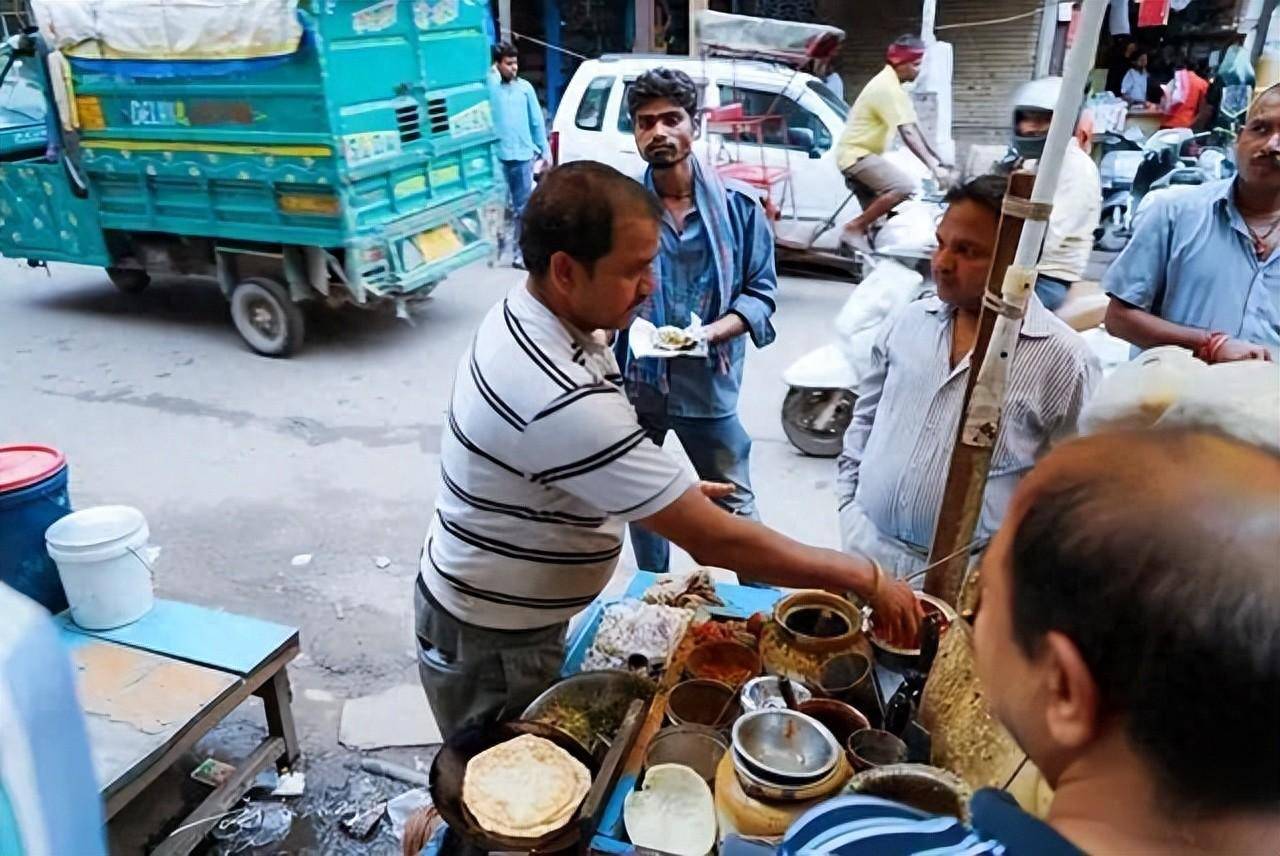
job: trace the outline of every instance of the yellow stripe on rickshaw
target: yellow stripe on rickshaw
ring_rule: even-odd
[[[252,145],[127,140],[84,140],[81,144],[82,148],[91,150],[104,149],[137,152],[192,152],[214,154],[258,155],[292,157],[330,157],[333,153],[332,148],[326,146]]]

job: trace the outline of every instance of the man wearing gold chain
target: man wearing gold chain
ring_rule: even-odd
[[[1209,363],[1251,359],[1280,360],[1280,88],[1280,84],[1264,91],[1253,104],[1236,146],[1237,177],[1189,189],[1160,192],[1139,217],[1132,240],[1105,275],[1103,284],[1111,299],[1105,322],[1108,330],[1141,350],[1162,345],[1181,345]]]

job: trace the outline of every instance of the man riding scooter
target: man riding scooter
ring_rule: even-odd
[[[1098,168],[1076,139],[1071,139],[1066,151],[1037,271],[1036,293],[1049,311],[1057,312],[1063,305],[1072,286],[1084,278],[1101,212],[1101,183]],[[1014,165],[1034,170],[1042,153],[1062,84],[1061,77],[1045,77],[1025,83],[1015,91],[1012,101],[1011,144],[1016,157]]]

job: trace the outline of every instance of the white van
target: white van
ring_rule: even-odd
[[[646,167],[634,143],[631,120],[625,107],[625,93],[631,82],[646,71],[660,66],[684,70],[701,88],[700,105],[706,109],[740,102],[745,116],[784,115],[786,127],[770,122],[762,130],[763,146],[753,136],[700,133],[694,151],[708,164],[738,162],[788,170],[789,178],[773,186],[769,196],[781,213],[775,229],[778,240],[795,245],[807,245],[814,231],[848,199],[834,226],[817,239],[815,248],[835,249],[841,225],[860,213],[859,204],[850,195],[835,161],[835,146],[844,128],[849,107],[815,76],[763,61],[659,55],[619,54],[582,62],[569,85],[552,122],[559,162],[590,159],[605,162],[638,179]],[[923,167],[907,152],[890,152],[890,156],[911,175],[919,175]],[[698,117],[701,128],[706,128],[705,116]]]

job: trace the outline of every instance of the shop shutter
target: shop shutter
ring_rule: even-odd
[[[938,3],[937,26],[1027,15],[1008,22],[984,26],[939,30],[936,36],[954,46],[953,119],[953,136],[958,142],[987,144],[1005,142],[1008,138],[1010,120],[1008,105],[1014,89],[1034,76],[1043,0],[943,0]]]

